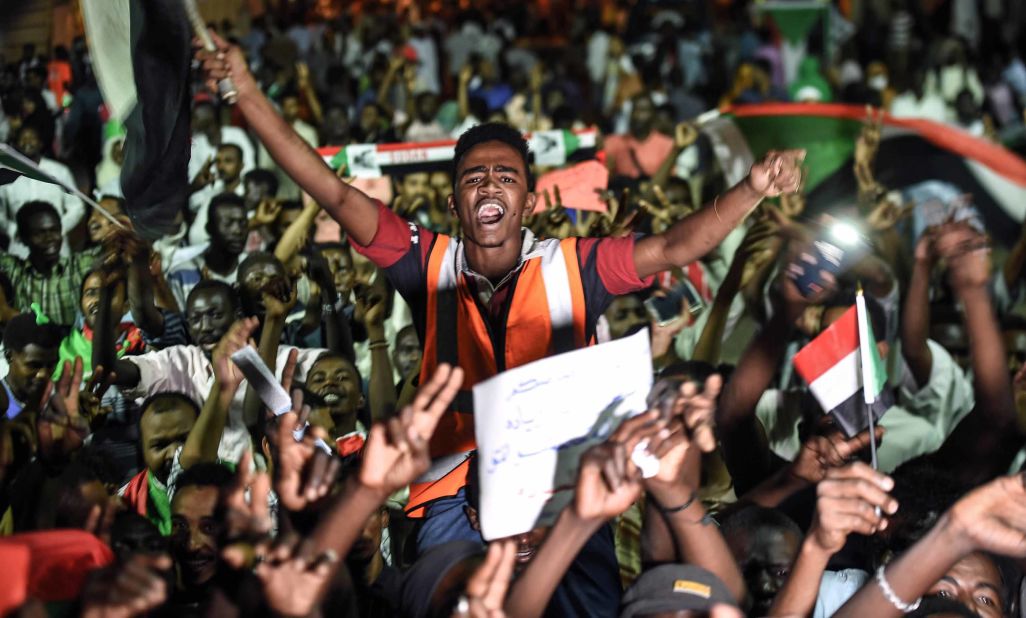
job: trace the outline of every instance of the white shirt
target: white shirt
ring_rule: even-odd
[[[221,144],[235,144],[242,150],[242,168],[240,176],[244,175],[256,167],[256,156],[253,144],[248,135],[243,129],[232,126],[223,126],[221,130]],[[217,150],[210,142],[205,134],[198,133],[191,136],[191,149],[188,174],[190,181],[194,178],[204,163],[209,159],[215,158]]]
[[[67,193],[60,186],[20,176],[14,182],[0,187],[0,219],[11,241],[10,254],[25,258],[28,254],[27,247],[17,239],[16,214],[25,203],[38,200],[48,202],[56,208],[60,216],[62,232],[65,237],[62,253],[67,254],[66,236],[81,221],[85,213],[85,206],[80,199]],[[71,186],[76,186],[73,176],[67,166],[43,156],[39,163],[40,169]]]
[[[161,392],[180,392],[188,396],[201,405],[207,400],[214,382],[214,370],[211,362],[198,346],[175,345],[158,351],[123,358],[137,366],[141,375],[137,386],[123,391],[126,397],[142,399]],[[250,436],[243,419],[243,408],[247,382],[243,380],[232,401],[218,450],[218,458],[224,461],[238,461],[250,444]],[[299,349],[295,378],[296,382],[302,382],[313,363],[326,350],[320,349]],[[280,379],[289,354],[294,347],[283,345],[278,348],[275,370],[276,379]]]

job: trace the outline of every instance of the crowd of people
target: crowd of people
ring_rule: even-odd
[[[0,376],[0,615],[566,616],[1026,616],[1026,318],[1026,225],[1010,247],[994,244],[962,195],[941,222],[912,226],[918,204],[878,181],[879,116],[872,110],[855,140],[852,173],[859,191],[844,212],[867,240],[866,251],[807,290],[791,268],[837,215],[806,211],[804,151],[771,149],[731,186],[694,118],[715,107],[765,102],[843,102],[941,123],[1014,150],[1023,148],[1026,99],[1024,8],[1015,0],[847,1],[820,6],[828,25],[791,41],[760,2],[495,2],[471,11],[449,3],[291,3],[210,27],[217,50],[195,52],[187,195],[171,235],[142,238],[120,187],[126,130],[105,104],[85,40],[0,63],[0,138],[50,174],[96,198],[90,205],[54,185],[23,176],[0,186]],[[581,456],[572,500],[552,524],[486,542],[481,533],[482,481],[475,449],[475,384],[533,361],[634,335],[649,330],[655,383],[648,405]],[[877,427],[849,430],[794,372],[794,353],[844,316],[863,297],[886,371],[885,408]],[[595,128],[598,147],[567,154],[569,163],[598,158],[610,173],[603,211],[576,209],[559,191],[534,193],[535,178],[553,168],[533,162],[525,133]],[[455,141],[452,160],[356,179],[326,165],[318,147]],[[292,397],[290,410],[271,410],[232,358],[250,347]],[[238,92],[234,106],[221,101],[215,84],[227,77]],[[659,462],[643,471],[638,451]]]

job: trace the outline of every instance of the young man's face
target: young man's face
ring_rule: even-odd
[[[800,540],[792,533],[784,529],[763,525],[754,530],[743,531],[726,539],[731,550],[740,567],[753,602],[751,615],[762,616],[767,614],[777,594],[787,579],[799,548]]]
[[[426,172],[415,172],[404,175],[402,181],[399,186],[399,192],[401,196],[407,199],[411,199],[420,196],[431,196],[430,175]]]
[[[140,437],[144,461],[150,473],[163,483],[167,482],[176,450],[183,445],[196,420],[196,412],[188,403],[177,399],[155,401],[144,411],[140,423]],[[154,409],[159,406],[159,411]]]
[[[42,140],[38,134],[34,129],[23,129],[19,135],[16,147],[21,153],[30,159],[37,161],[42,153],[43,145]]]
[[[325,259],[332,275],[336,291],[344,300],[347,300],[355,285],[356,279],[356,275],[352,257],[349,251],[341,248],[322,249],[321,254]]]
[[[339,427],[348,430],[355,422],[355,416],[358,410],[364,403],[358,376],[353,366],[342,358],[327,357],[317,360],[310,370],[307,377],[306,390],[322,402],[321,408],[325,410],[331,418],[333,427]]]
[[[100,294],[104,286],[102,276],[98,273],[91,273],[83,283],[80,305],[85,324],[90,329],[95,329],[100,303]],[[111,315],[119,319],[125,314],[126,296],[124,280],[116,282],[111,305]]]
[[[515,149],[501,142],[494,141],[479,144],[466,153],[458,167],[454,194],[449,199],[449,209],[459,219],[465,239],[469,242],[485,248],[498,248],[509,242],[519,241],[523,217],[534,209],[536,196],[528,190],[527,172],[523,160]]]
[[[31,256],[48,260],[57,260],[60,254],[62,239],[61,223],[58,217],[49,212],[39,212],[30,218],[27,223],[25,236],[22,240],[28,248]]]
[[[955,564],[941,580],[936,583],[927,594],[954,598],[983,618],[997,618],[1004,615],[1005,588],[999,570],[990,558],[981,553],[973,553]]]
[[[614,299],[605,313],[612,339],[619,339],[632,332],[649,325],[651,319],[645,307],[640,298],[634,295],[625,295]]]
[[[238,149],[234,147],[220,147],[217,152],[215,162],[218,178],[227,183],[231,183],[238,180],[242,167],[242,163],[240,153]]]
[[[210,581],[216,573],[219,549],[218,540],[222,526],[216,516],[216,510],[219,494],[218,488],[213,486],[188,486],[175,493],[172,503],[172,523],[171,546],[181,583],[187,589],[203,585]]]
[[[204,289],[192,294],[189,298],[186,315],[189,334],[194,344],[200,346],[205,353],[209,355],[226,332],[234,320],[235,312],[232,306],[232,302],[223,291],[214,289]]]
[[[287,279],[287,274],[283,265],[278,260],[269,260],[250,264],[248,268],[238,273],[238,280],[240,296],[244,313],[250,316],[262,316],[265,312],[262,289],[275,278]]]
[[[223,247],[227,253],[234,255],[241,255],[245,248],[248,224],[245,208],[240,205],[227,205],[221,204],[211,212],[212,222],[212,242]]]
[[[93,244],[99,244],[114,228],[114,224],[109,219],[98,212],[94,209],[90,209],[87,227],[90,240]],[[119,215],[123,214],[117,200],[107,198],[99,200],[99,205],[107,212],[113,215]]]
[[[400,332],[396,339],[393,355],[393,362],[401,377],[407,377],[415,371],[421,360],[422,352],[416,331],[411,327]]]
[[[33,343],[28,345],[21,351],[8,350],[7,355],[9,366],[9,372],[7,376],[7,382],[17,398],[27,404],[34,404],[39,401],[50,377],[53,373],[58,361],[58,348],[46,348]]]

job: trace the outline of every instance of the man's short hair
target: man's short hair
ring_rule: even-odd
[[[233,193],[225,192],[214,196],[210,202],[208,210],[208,218],[205,227],[207,233],[212,235],[215,223],[215,213],[222,208],[235,207],[242,209],[245,214],[245,203],[242,197]]]
[[[799,541],[804,537],[801,528],[790,518],[778,510],[756,505],[752,505],[741,509],[727,516],[721,525],[721,531],[725,538],[736,532],[743,531],[750,533],[762,527],[770,527],[779,529],[792,533]]]
[[[285,268],[281,261],[277,259],[274,255],[268,252],[261,251],[250,253],[239,265],[237,271],[237,278],[240,284],[243,277],[243,273],[256,266],[262,264],[277,264],[284,274]]]
[[[243,178],[245,183],[253,183],[268,186],[268,197],[272,197],[276,196],[279,188],[279,182],[276,176],[271,170],[264,168],[256,168],[246,173]]]
[[[185,470],[177,476],[174,483],[175,495],[180,495],[183,490],[188,487],[212,487],[220,490],[229,487],[234,481],[234,474],[223,464],[212,462],[204,462],[196,464]]]
[[[241,162],[243,156],[243,152],[241,147],[237,144],[229,142],[225,142],[218,146],[217,150],[227,149],[231,149],[235,150],[236,154]]]
[[[24,238],[28,232],[28,225],[32,218],[38,215],[45,213],[50,214],[60,222],[60,214],[54,205],[48,202],[39,200],[33,200],[23,204],[16,214],[16,225],[18,235]]]
[[[529,191],[534,189],[534,179],[530,164],[530,155],[529,146],[520,131],[508,124],[495,122],[487,122],[470,128],[461,135],[456,145],[452,165],[452,177],[454,189],[458,181],[457,171],[462,160],[475,146],[490,142],[500,142],[507,145],[516,151],[520,156],[524,166]]]
[[[139,409],[141,413],[140,419],[152,410],[152,413],[159,414],[172,410],[174,403],[183,403],[193,410],[197,418],[200,413],[200,405],[185,393],[177,391],[164,391],[152,395],[146,398],[141,404]]]
[[[120,212],[122,213],[126,212],[126,202],[124,197],[111,194],[103,194],[99,197],[98,201],[109,200],[114,201],[117,205]]]
[[[58,325],[51,322],[44,324],[37,323],[37,316],[33,313],[22,313],[11,319],[6,326],[3,337],[3,343],[6,350],[12,352],[21,352],[29,345],[34,344],[44,348],[50,348],[55,349],[59,347],[64,336],[64,329]]]
[[[238,310],[240,305],[237,293],[233,286],[223,281],[212,279],[204,279],[197,283],[190,291],[186,300],[186,310],[195,294],[205,291],[213,290],[222,293],[229,301],[230,305],[233,310]]]

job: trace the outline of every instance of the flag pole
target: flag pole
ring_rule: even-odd
[[[870,440],[870,445],[871,465],[874,470],[878,470],[878,460],[875,433],[875,419],[868,399],[864,396],[863,400],[868,422],[868,428]],[[857,312],[864,316],[866,311],[862,285],[860,280],[857,284],[856,298]],[[862,341],[864,333],[860,330],[860,347],[864,345],[875,345],[875,342]],[[865,363],[861,360],[865,357],[860,353],[860,365],[864,376],[865,370]],[[864,378],[863,380],[864,388],[866,388]]]
[[[868,395],[867,384],[865,377],[867,353],[864,346],[875,345],[875,341],[865,341],[869,339],[866,329],[862,328],[863,322],[868,323],[868,319],[861,281],[857,281],[856,307],[859,318],[860,371],[862,378],[864,395],[863,399],[867,417],[870,442],[871,465],[874,470],[879,470],[875,432],[875,421]],[[878,506],[873,508],[875,514],[878,518],[882,516],[882,509]]]
[[[7,144],[0,143],[0,153],[16,161],[20,165],[47,179],[50,184],[54,184],[77,197],[119,228],[125,229],[124,225],[95,201],[72,184],[67,184],[40,168],[38,164]],[[19,170],[10,167],[16,172],[31,179],[35,179]]]

